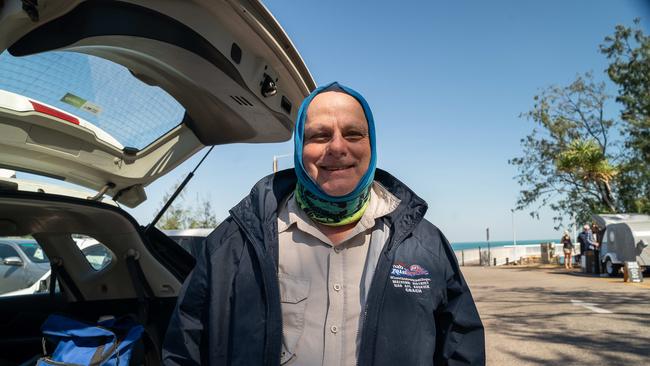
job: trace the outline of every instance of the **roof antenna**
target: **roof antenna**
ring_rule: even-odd
[[[214,145],[210,147],[210,148],[202,158],[196,166],[186,177],[183,181],[161,209],[155,217],[150,224],[148,224],[145,230],[145,233],[150,231],[154,227],[183,189],[192,178],[194,174],[199,167],[207,157],[213,149]]]

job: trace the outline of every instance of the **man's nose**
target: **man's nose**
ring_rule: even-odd
[[[329,142],[327,149],[329,154],[336,156],[344,155],[347,151],[347,142],[341,134],[335,134]]]

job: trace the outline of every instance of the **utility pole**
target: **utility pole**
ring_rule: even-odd
[[[491,256],[490,239],[489,232],[489,228],[490,227],[486,228],[486,235],[488,250],[488,266],[490,266],[491,260]]]
[[[517,245],[516,236],[515,223],[514,218],[514,214],[515,210],[513,209],[511,209],[512,225],[513,244],[515,246]]]
[[[273,158],[273,173],[277,173],[278,171],[278,160],[279,158],[283,158],[291,156],[290,154],[285,154],[283,155],[274,155]]]

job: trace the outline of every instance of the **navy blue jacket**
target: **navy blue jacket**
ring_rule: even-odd
[[[595,242],[594,242],[592,233],[590,231],[588,232],[582,231],[578,236],[578,240],[580,244],[581,254],[584,254],[585,251],[595,249]]]
[[[171,318],[163,348],[164,365],[279,365],[282,339],[281,305],[277,273],[278,253],[277,204],[295,188],[296,180],[293,170],[286,170],[265,178],[256,184],[249,195],[230,211],[230,215],[206,240],[205,250],[181,290],[176,308]],[[375,179],[402,201],[395,211],[382,218],[390,226],[390,237],[380,256],[370,288],[366,306],[358,365],[485,365],[484,330],[472,297],[449,244],[439,230],[423,218],[428,206],[407,187],[389,174],[377,168]],[[408,291],[403,283],[418,279],[418,291]]]

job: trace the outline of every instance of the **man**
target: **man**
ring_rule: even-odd
[[[580,243],[581,259],[583,255],[585,255],[586,251],[593,251],[597,249],[599,245],[594,239],[590,226],[586,223],[583,227],[583,231],[578,236],[578,242]],[[598,258],[595,257],[594,260],[596,262],[595,265],[597,266]]]
[[[600,268],[600,244],[602,241],[604,234],[604,230],[601,230],[599,226],[594,222],[592,222],[591,229],[592,234],[592,238],[594,239],[597,244],[594,248],[594,256],[595,260],[594,267],[594,271],[597,275],[601,273]]]
[[[426,203],[396,178],[375,168],[377,159],[374,122],[369,105],[359,93],[336,82],[315,90],[301,105],[294,135],[295,168],[264,178],[254,186],[249,196],[229,212],[230,216],[206,240],[205,252],[184,285],[169,326],[163,352],[164,363],[170,365],[206,364],[215,365],[470,365],[485,364],[484,332],[478,313],[450,246],[439,230],[425,219]]]
[[[593,250],[598,247],[598,243],[594,239],[593,234],[589,225],[585,224],[583,227],[583,231],[578,236],[578,241],[580,242],[581,252],[584,252],[588,250]]]

